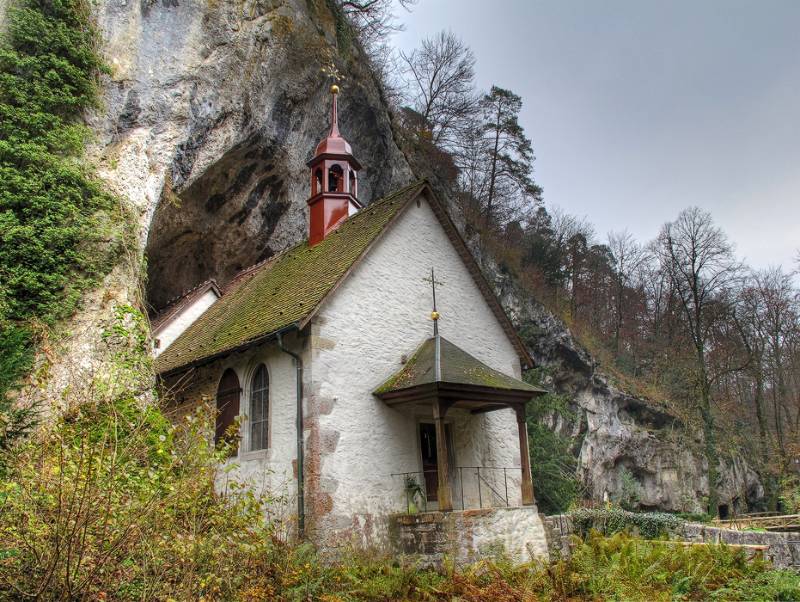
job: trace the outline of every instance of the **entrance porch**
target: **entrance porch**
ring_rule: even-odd
[[[525,411],[525,404],[545,391],[493,369],[438,335],[424,342],[400,370],[373,393],[388,405],[418,420],[417,441],[408,443],[418,446],[420,467],[392,475],[401,480],[406,493],[407,511],[418,505],[418,498],[423,509],[434,508],[442,513],[457,509],[517,506],[520,500],[523,506],[533,506],[535,502],[532,482]],[[517,428],[501,439],[518,443],[520,466],[496,466],[477,462],[465,463],[457,461],[455,449],[468,446],[465,424],[472,423],[473,429],[478,421],[469,419],[491,412],[512,410]]]

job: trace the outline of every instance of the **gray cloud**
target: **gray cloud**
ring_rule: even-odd
[[[779,263],[790,269],[800,238],[800,1],[747,2],[724,0],[686,2],[606,1],[602,2],[446,0],[422,0],[412,14],[402,16],[408,28],[395,39],[399,48],[412,49],[422,37],[450,28],[476,51],[479,86],[501,85],[521,94],[525,102],[521,121],[532,138],[537,157],[536,178],[544,188],[546,202],[590,219],[600,235],[626,227],[643,241],[654,237],[660,225],[691,204],[710,210],[737,245],[738,253],[756,267]]]

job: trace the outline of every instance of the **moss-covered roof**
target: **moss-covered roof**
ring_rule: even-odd
[[[222,297],[172,343],[154,362],[157,373],[164,374],[235,350],[301,322],[309,316],[337,283],[406,204],[424,190],[425,180],[414,183],[372,204],[348,219],[316,246],[309,247],[307,240],[270,260],[240,274],[226,288]]]
[[[439,382],[451,384],[466,385],[513,391],[529,391],[534,395],[545,391],[493,369],[446,339],[440,336],[438,359],[439,369],[437,374],[436,336],[426,340],[415,352],[402,368],[374,391],[375,395],[380,396],[384,394],[410,388]]]

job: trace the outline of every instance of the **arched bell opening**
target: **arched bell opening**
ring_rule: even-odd
[[[352,196],[357,197],[357,180],[355,170],[351,169],[349,171],[349,184],[348,191]]]
[[[338,164],[334,164],[330,166],[328,173],[328,192],[344,192],[344,173],[342,167]]]
[[[312,178],[312,196],[316,195],[324,190],[323,179],[323,173],[322,168],[317,168],[314,172]]]

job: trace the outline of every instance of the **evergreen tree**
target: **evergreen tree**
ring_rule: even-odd
[[[486,174],[486,197],[484,205],[484,217],[488,226],[494,221],[506,221],[514,213],[531,202],[541,202],[542,190],[533,180],[532,176],[534,156],[531,143],[518,121],[519,113],[522,107],[522,98],[510,91],[493,86],[488,94],[483,97],[480,104],[482,121],[479,128],[482,135],[484,159],[484,166]]]

